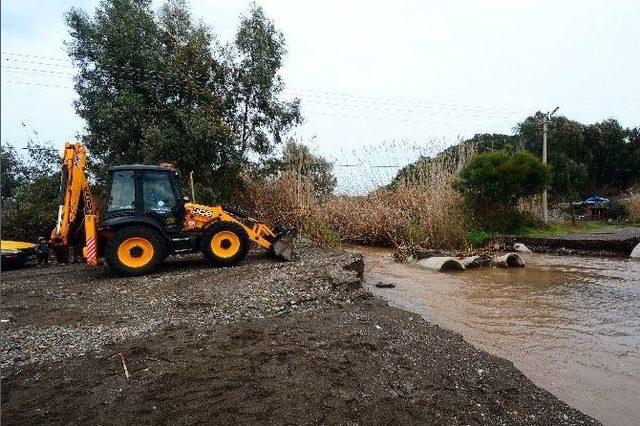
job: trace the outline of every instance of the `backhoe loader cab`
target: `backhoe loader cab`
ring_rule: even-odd
[[[181,220],[177,220],[181,215],[185,203],[179,183],[179,173],[174,169],[162,166],[130,165],[110,168],[110,193],[103,225],[115,222],[120,223],[126,218],[143,220],[171,234],[176,231],[180,231]]]
[[[85,245],[83,253],[88,265],[93,266],[100,264],[102,258],[116,272],[129,275],[140,275],[153,271],[169,254],[200,251],[212,265],[223,266],[235,265],[245,257],[252,242],[286,260],[293,260],[294,243],[297,232],[291,228],[270,228],[238,210],[219,205],[209,206],[192,203],[184,196],[180,184],[180,173],[172,167],[145,165],[131,165],[117,166],[110,169],[110,193],[104,217],[100,220],[85,174],[86,152],[81,144],[67,144],[63,161],[63,174],[61,198],[57,225],[51,236],[51,241],[59,259],[65,257],[73,234],[78,234],[80,223],[84,224]]]

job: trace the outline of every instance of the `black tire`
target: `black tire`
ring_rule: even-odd
[[[242,226],[233,222],[225,221],[219,221],[210,227],[205,233],[201,241],[201,250],[205,258],[214,265],[219,266],[232,266],[237,264],[245,258],[249,250],[250,243],[248,234]],[[212,243],[215,237],[221,239],[220,244]],[[230,233],[236,236],[237,240],[229,234],[221,234],[222,233]],[[214,246],[219,246],[218,253],[214,250]],[[229,246],[225,248],[225,239]],[[222,256],[220,251],[227,251]],[[231,237],[232,238],[224,238],[224,235]],[[237,244],[237,250],[233,249]]]
[[[119,230],[109,239],[105,247],[105,258],[110,268],[120,275],[127,275],[134,276],[147,274],[155,270],[158,266],[166,257],[168,253],[168,248],[166,239],[158,232],[150,228],[141,226],[130,226]],[[135,244],[137,240],[142,244]],[[122,253],[118,253],[122,247]],[[123,253],[125,257],[120,258]],[[146,239],[146,243],[142,241]]]

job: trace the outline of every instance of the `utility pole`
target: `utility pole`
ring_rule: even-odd
[[[551,113],[547,112],[547,113],[543,115],[542,121],[543,127],[543,131],[542,162],[545,166],[547,163],[547,137],[548,127],[547,125],[550,118],[560,107],[556,107]],[[547,189],[545,188],[542,195],[542,210],[544,225],[548,227],[548,212]]]

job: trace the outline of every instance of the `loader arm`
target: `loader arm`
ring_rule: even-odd
[[[90,186],[85,171],[87,160],[86,150],[82,144],[78,143],[72,144],[66,142],[62,159],[62,173],[57,224],[51,235],[51,243],[54,251],[59,261],[68,258],[70,244],[79,230],[78,227],[84,226],[85,236],[83,254],[89,266],[98,266],[97,235],[96,225],[98,221],[98,214],[95,199],[91,193]]]
[[[246,232],[250,240],[261,247],[274,253],[277,257],[290,261],[294,259],[295,239],[298,231],[293,228],[286,228],[272,229],[267,225],[249,217],[242,217],[235,213],[227,210],[222,206],[209,206],[192,203],[187,203],[183,206],[185,207],[184,228],[187,231],[201,231],[211,224],[217,221],[233,222],[241,226]]]

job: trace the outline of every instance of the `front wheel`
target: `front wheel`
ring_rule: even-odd
[[[149,228],[134,226],[121,229],[118,231],[109,239],[105,249],[105,257],[110,268],[122,275],[141,275],[149,273],[156,269],[166,256],[167,252],[167,247],[165,239],[157,232]]]
[[[249,238],[247,233],[243,227],[233,222],[220,221],[211,226],[206,232],[202,240],[202,245],[201,249],[205,258],[215,265],[220,266],[234,266],[245,258],[249,250]]]

